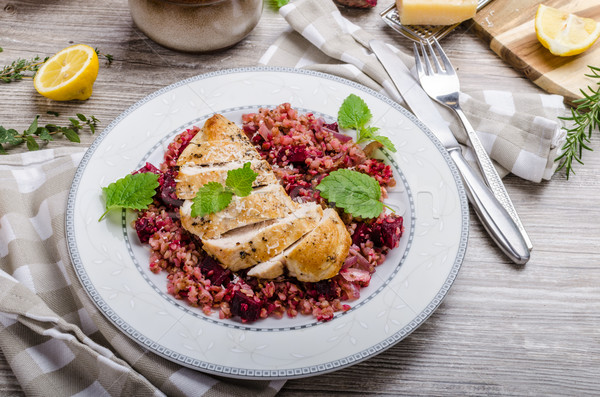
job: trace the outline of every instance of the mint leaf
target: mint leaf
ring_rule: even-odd
[[[361,98],[354,94],[350,94],[344,101],[338,111],[338,122],[340,127],[347,128],[360,129],[368,123],[372,117],[372,115],[366,103]]]
[[[360,172],[346,169],[341,169],[331,173],[320,182],[316,188],[321,192],[321,196],[353,216],[365,218],[374,218],[379,216],[383,210],[384,206],[380,200],[381,196],[381,189],[377,180],[370,176]]]
[[[217,182],[209,182],[201,187],[195,195],[191,208],[191,216],[194,217],[203,216],[221,211],[227,207],[231,201],[234,193],[231,189],[225,187]]]
[[[376,132],[380,129],[377,127],[369,126],[367,127],[363,127],[358,129],[357,139],[356,143],[361,143],[365,141],[372,140],[373,140],[376,135]]]
[[[371,139],[380,143],[387,149],[391,151],[391,152],[395,152],[397,151],[394,145],[390,139],[388,137],[380,135],[376,135],[371,138]]]
[[[379,128],[372,126],[366,126],[372,117],[372,115],[366,103],[361,98],[354,94],[350,94],[343,102],[338,112],[338,123],[341,128],[348,128],[355,129],[357,133],[356,143],[374,140],[381,143],[384,147],[393,152],[397,151],[391,140],[384,136],[378,135]]]
[[[116,208],[127,208],[137,210],[146,209],[153,202],[153,197],[156,193],[156,189],[159,185],[158,179],[159,175],[152,173],[139,173],[137,174],[130,174],[102,188],[106,196],[106,210],[99,220],[100,221],[104,218],[109,211]]]
[[[243,197],[247,196],[251,193],[252,189],[252,185],[258,175],[258,174],[251,169],[251,162],[247,162],[240,168],[228,171],[226,182],[226,186],[232,189],[233,192],[238,196]]]

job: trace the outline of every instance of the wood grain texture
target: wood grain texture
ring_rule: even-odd
[[[489,43],[492,50],[536,84],[548,92],[563,95],[570,101],[582,97],[580,90],[594,83],[592,79],[585,76],[589,71],[587,65],[597,66],[600,59],[600,42],[595,43],[592,47],[578,56],[562,57],[553,55],[541,45],[536,36],[534,24],[535,14],[540,3],[572,13],[600,21],[600,0],[550,0],[542,2],[538,0],[505,0],[492,2],[479,12],[474,19],[474,28],[482,38]]]
[[[423,325],[401,342],[369,360],[339,371],[315,377],[287,381],[280,396],[417,396],[464,396],[499,395],[522,396],[594,396],[600,389],[600,255],[600,173],[599,134],[595,133],[590,146],[597,151],[583,154],[585,163],[569,181],[562,175],[555,175],[551,181],[535,184],[510,176],[505,179],[506,187],[534,244],[531,262],[521,267],[512,265],[495,246],[471,212],[469,244],[463,266],[449,294],[439,308]],[[212,54],[186,54],[170,51],[150,41],[133,26],[125,0],[0,0],[0,66],[20,57],[52,54],[73,42],[84,42],[116,57],[111,67],[103,63],[91,100],[62,103],[52,102],[37,95],[29,81],[0,85],[0,125],[24,130],[37,113],[47,118],[46,111],[54,110],[66,117],[78,112],[93,114],[100,119],[102,129],[129,107],[157,89],[194,75],[230,67],[255,65],[267,48],[287,27],[287,23],[270,7],[266,6],[259,26],[240,44],[228,50]],[[539,93],[544,92],[492,52],[486,43],[478,38],[469,24],[465,24],[442,41],[443,45],[457,68],[463,89],[467,91],[484,87],[501,88],[514,91]],[[388,1],[371,10],[340,9],[344,15],[379,38],[407,49],[410,44],[384,24],[377,14],[388,6]],[[23,395],[6,359],[0,354],[0,395]],[[83,133],[83,145],[93,142],[94,136]],[[51,147],[72,144],[58,139]]]

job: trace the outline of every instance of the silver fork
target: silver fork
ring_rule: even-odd
[[[533,246],[500,177],[477,135],[460,106],[459,99],[460,85],[459,80],[454,68],[437,40],[434,38],[424,44],[422,40],[419,47],[413,43],[417,71],[421,86],[430,97],[439,103],[451,109],[457,114],[467,133],[471,146],[475,152],[478,165],[481,170],[485,180],[495,196],[513,219],[525,241],[528,248],[531,252]],[[441,64],[432,46],[431,40],[435,45]]]

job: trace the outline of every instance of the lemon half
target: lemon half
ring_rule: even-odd
[[[83,44],[78,44],[66,48],[60,51],[45,62],[37,72],[34,78],[34,87],[40,94],[48,98],[58,101],[79,100],[83,100],[87,99],[91,96],[93,85],[97,77],[99,66],[98,57],[95,50],[91,47]]]
[[[552,54],[560,56],[569,56],[581,53],[591,47],[600,35],[600,23],[590,18],[585,18],[550,7],[540,4],[537,11],[535,19],[535,28],[538,39],[543,46],[550,50]]]

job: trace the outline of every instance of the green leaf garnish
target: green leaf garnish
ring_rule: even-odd
[[[381,197],[381,189],[379,184],[376,179],[366,174],[360,172],[347,169],[341,169],[331,173],[321,181],[317,187],[322,197],[356,217],[369,218],[374,218],[379,216],[383,210],[384,204],[380,201]]]
[[[226,181],[224,186],[217,182],[209,182],[201,187],[194,198],[191,208],[191,217],[203,216],[224,210],[230,203],[234,194],[240,197],[248,196],[251,192],[253,183],[258,174],[251,169],[251,163],[247,162],[240,168],[228,171]]]
[[[25,143],[29,150],[38,150],[41,146],[36,140],[42,141],[43,144],[53,140],[53,136],[57,134],[61,134],[70,141],[79,143],[80,139],[79,132],[87,126],[93,134],[99,121],[95,116],[91,116],[87,117],[78,113],[76,118],[69,118],[69,125],[65,126],[60,126],[53,124],[48,124],[41,126],[39,122],[39,115],[36,116],[27,129],[20,133],[13,129],[6,129],[0,125],[0,154],[6,154],[7,152],[3,145],[16,146]],[[47,114],[58,116],[58,112],[46,111]]]
[[[258,175],[257,173],[251,170],[251,163],[247,162],[241,168],[228,171],[228,175],[226,181],[226,186],[232,189],[232,190],[237,196],[244,197],[250,194],[252,190],[252,185]]]
[[[348,129],[355,129],[357,132],[357,143],[374,140],[379,142],[390,151],[396,152],[396,149],[390,139],[377,134],[379,128],[371,126],[366,126],[372,117],[370,110],[365,102],[361,98],[354,94],[350,94],[343,102],[338,112],[338,123],[341,128]]]
[[[372,115],[366,103],[361,98],[354,94],[350,94],[343,102],[338,112],[338,123],[343,128],[348,128],[357,129],[364,127],[369,122],[372,117]]]
[[[127,208],[137,210],[146,209],[153,201],[153,197],[156,193],[156,189],[159,185],[157,174],[146,172],[147,173],[130,174],[102,188],[106,196],[106,210],[99,219],[100,222],[110,210],[117,208]]]
[[[194,198],[191,208],[191,216],[194,217],[203,216],[221,211],[227,207],[231,201],[234,194],[232,190],[225,187],[217,182],[208,182],[199,189]]]

